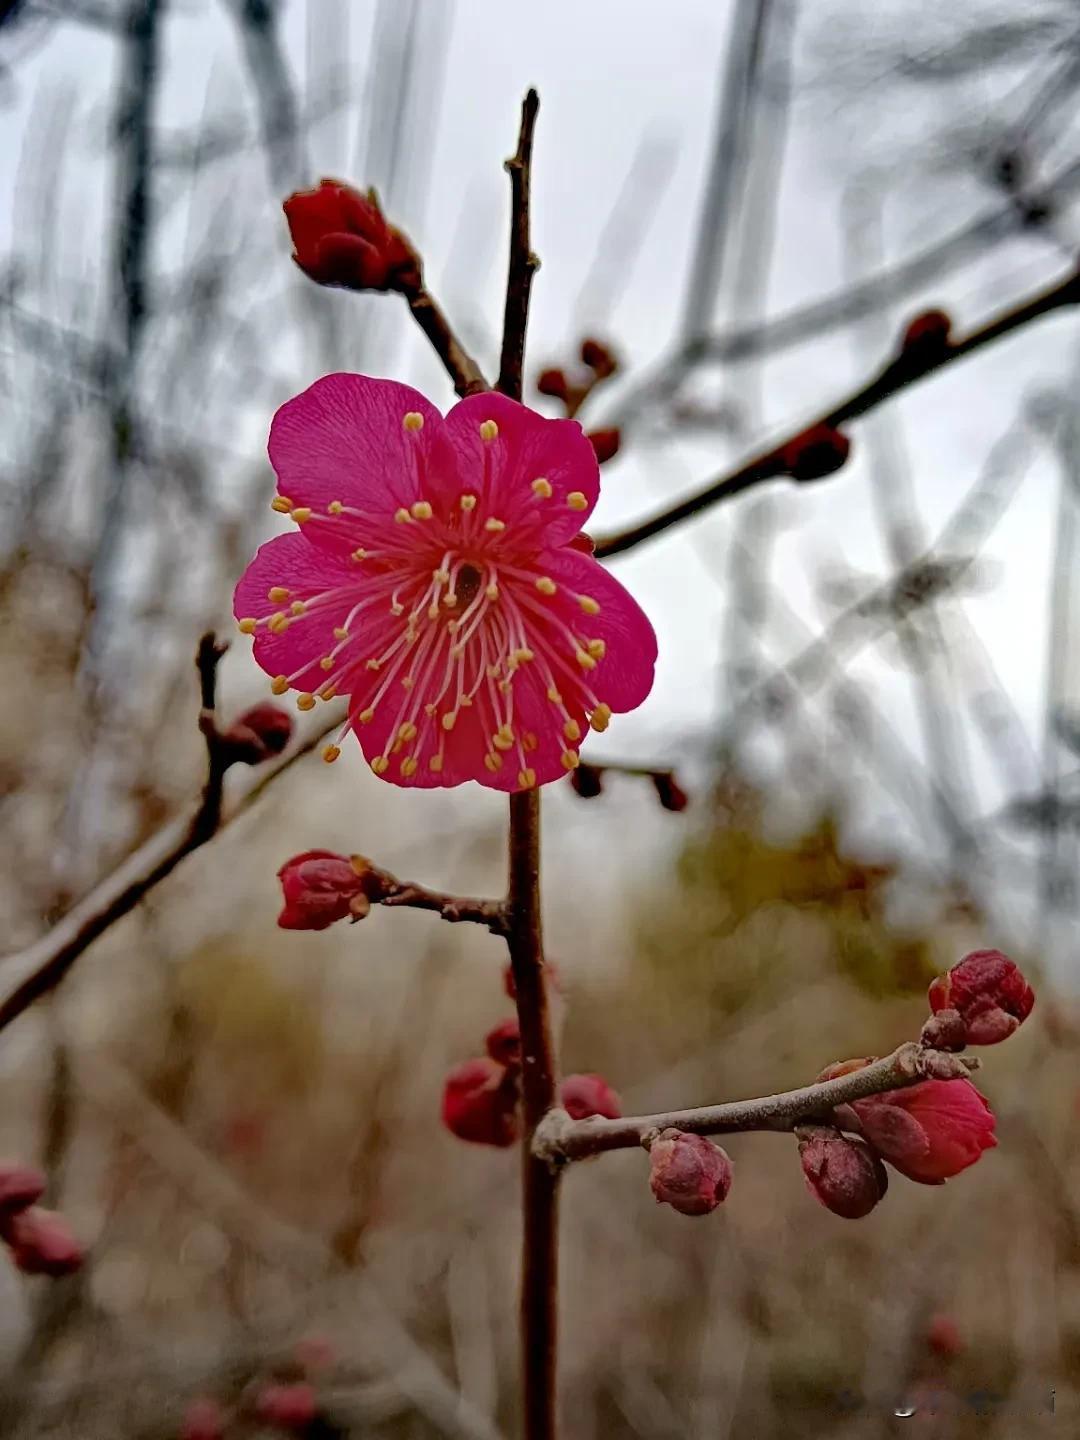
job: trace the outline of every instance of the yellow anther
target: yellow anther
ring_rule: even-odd
[[[369,724],[374,717],[374,707],[368,707],[360,712],[357,718],[361,724]]]
[[[279,604],[289,599],[290,592],[287,588],[280,586],[272,586],[267,593],[267,599],[272,603]]]
[[[321,700],[328,701],[334,698],[337,693],[336,687],[332,684],[327,684],[319,688],[316,693]]]
[[[426,611],[427,615],[430,620],[434,620],[438,619],[440,612],[438,603],[434,600]]]
[[[499,596],[499,588],[496,582],[490,582],[485,588],[485,595],[488,600],[493,602],[497,600]]]
[[[449,657],[455,660],[463,658],[465,653],[465,646],[459,643],[450,647],[449,653]]]
[[[501,769],[503,763],[501,755],[488,751],[484,757],[484,765],[492,774]]]
[[[257,628],[257,620],[252,617],[246,617],[238,620],[238,628],[241,633],[246,634],[254,634]]]
[[[566,750],[561,755],[561,762],[564,768],[568,771],[578,768],[580,764],[580,758],[576,751]]]
[[[319,665],[322,670],[328,672],[334,668],[335,660],[330,656],[324,656],[319,660]]]
[[[289,688],[288,678],[284,675],[276,675],[271,681],[270,689],[274,695],[279,696],[284,695]]]
[[[289,617],[282,612],[277,612],[268,620],[268,628],[272,634],[279,634],[284,632],[288,627],[289,623]]]
[[[340,640],[344,640],[348,639],[349,635],[348,629],[344,627],[335,627],[332,633],[335,639]]]
[[[535,751],[538,747],[539,743],[538,738],[535,733],[530,731],[525,733],[522,739],[522,744],[524,749],[529,752]]]
[[[595,638],[589,640],[587,646],[588,653],[596,660],[604,658],[606,651],[606,645],[603,639]]]
[[[299,616],[304,614],[306,610],[304,602],[297,600],[291,603],[290,608],[292,616]]]
[[[564,702],[561,694],[556,687],[552,686],[547,689],[546,695],[551,704],[560,705]]]
[[[341,752],[339,747],[334,744],[327,744],[322,751],[322,759],[329,764],[335,761],[339,758]]]
[[[384,774],[389,767],[389,758],[384,755],[378,755],[371,760],[370,767],[375,774],[380,775]]]
[[[298,524],[303,524],[311,518],[312,512],[311,507],[294,507],[291,512],[291,518]]]
[[[460,495],[459,504],[461,510],[468,512],[472,511],[476,506],[477,502],[477,498],[474,494],[468,493]]]
[[[484,526],[485,531],[492,533],[499,533],[505,530],[505,522],[494,517],[486,519]]]
[[[567,505],[572,509],[576,511],[581,511],[588,508],[588,501],[583,492],[577,491],[573,491],[568,494],[566,500]]]
[[[520,770],[517,778],[519,787],[526,789],[536,788],[536,773],[534,769],[530,768],[525,768]]]
[[[463,694],[460,700],[459,704],[461,708],[471,708],[473,705],[473,699],[467,694]]]
[[[591,670],[595,668],[597,662],[586,650],[578,649],[575,654],[575,658],[579,666],[584,669]]]
[[[563,733],[566,739],[571,742],[578,741],[581,737],[581,731],[578,722],[573,719],[569,719],[565,724],[563,728]]]
[[[500,662],[495,662],[487,665],[486,670],[487,677],[491,679],[496,679],[500,672]]]
[[[441,721],[442,727],[445,731],[452,731],[456,723],[457,715],[455,711],[451,711],[444,714]]]
[[[432,571],[432,579],[440,584],[448,583],[450,579],[450,574],[445,568],[439,568]]]
[[[432,772],[439,773],[443,770],[444,756],[440,753],[432,756],[429,761],[429,768]]]
[[[590,723],[593,730],[602,733],[608,728],[612,714],[611,708],[607,704],[601,703],[595,709],[590,718]]]
[[[435,715],[437,708],[433,702],[427,702],[424,707],[424,712],[428,717],[432,717]]]
[[[404,742],[411,741],[417,735],[417,728],[415,724],[411,722],[404,722],[399,728],[397,733],[398,739]]]
[[[334,515],[339,515],[343,513],[344,507],[343,503],[337,499],[328,504],[327,509],[329,514]]]
[[[546,478],[541,477],[532,481],[531,486],[533,493],[539,498],[545,499],[551,498],[553,491],[551,484]]]
[[[430,520],[433,516],[433,510],[431,504],[423,499],[412,504],[411,509],[411,513],[414,518],[418,520]]]
[[[535,582],[536,589],[542,594],[547,596],[551,596],[555,594],[557,590],[557,586],[553,580],[546,576],[540,576]]]
[[[277,496],[271,502],[271,509],[280,514],[290,514],[293,507],[290,500],[282,496]]]
[[[367,558],[367,554],[366,550],[360,547],[351,552],[351,558],[353,561],[358,563],[363,561]]]
[[[407,675],[401,678],[401,685],[405,690],[410,691],[415,687],[415,676]]]
[[[499,691],[504,694],[508,694],[511,693],[512,687],[512,683],[510,679],[505,679],[499,682],[498,687]]]
[[[377,672],[381,667],[381,662],[377,657],[373,657],[366,660],[365,664],[365,668],[370,671]]]
[[[395,616],[401,616],[404,612],[404,606],[398,601],[394,600],[390,606],[390,612]]]
[[[578,595],[578,602],[581,609],[584,613],[591,615],[595,615],[599,613],[601,608],[599,604],[593,597],[586,595]]]
[[[513,651],[511,655],[511,663],[521,664],[522,663],[528,663],[534,660],[534,652],[530,649],[526,647],[522,647]]]
[[[457,596],[455,591],[448,591],[443,597],[443,605],[450,609],[457,604]]]
[[[414,627],[411,624],[406,627],[405,634],[405,638],[408,643],[411,644],[417,639],[418,633]]]
[[[304,692],[297,697],[297,708],[302,711],[309,711],[314,708],[316,703],[315,696],[310,693]]]
[[[418,412],[407,412],[403,418],[403,428],[408,431],[413,432],[418,432],[423,428],[424,422],[424,416]]]
[[[412,518],[408,509],[403,507],[396,510],[394,518],[397,523],[404,524],[410,523]]]
[[[486,442],[492,441],[498,436],[499,432],[498,426],[496,422],[490,419],[482,422],[479,428],[481,439]]]
[[[401,761],[401,774],[407,778],[411,778],[416,772],[418,768],[418,761],[416,757],[412,756],[408,756]]]
[[[492,738],[492,744],[496,750],[503,751],[508,751],[512,749],[515,743],[512,734],[510,735],[501,732],[496,734]]]

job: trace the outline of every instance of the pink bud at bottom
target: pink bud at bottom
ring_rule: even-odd
[[[0,1216],[12,1215],[36,1203],[44,1193],[46,1186],[45,1176],[35,1168],[11,1162],[0,1162]]]
[[[601,1076],[593,1074],[568,1075],[562,1082],[560,1088],[560,1103],[573,1119],[580,1120],[594,1115],[616,1120],[622,1113],[619,1097]]]
[[[76,1272],[83,1263],[84,1253],[65,1218],[57,1212],[34,1206],[0,1222],[0,1233],[10,1248],[13,1262],[23,1273],[57,1278]]]
[[[317,1414],[315,1393],[311,1385],[302,1382],[291,1384],[267,1384],[260,1391],[256,1399],[256,1412],[263,1421],[284,1430],[301,1431],[311,1425]]]
[[[514,1144],[520,1132],[518,1105],[518,1075],[488,1056],[464,1061],[451,1070],[444,1084],[442,1107],[443,1124],[459,1139],[504,1148]]]
[[[843,1137],[836,1131],[815,1127],[804,1130],[799,1138],[799,1155],[808,1189],[823,1206],[842,1218],[857,1219],[867,1216],[886,1193],[888,1181],[884,1167],[866,1144],[859,1140]]]
[[[732,1162],[724,1150],[702,1136],[670,1128],[663,1131],[650,1147],[650,1186],[658,1203],[666,1203],[684,1215],[696,1217],[710,1213],[724,1201],[731,1188],[733,1171]]]

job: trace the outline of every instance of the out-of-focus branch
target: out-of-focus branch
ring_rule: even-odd
[[[782,441],[687,498],[626,529],[597,541],[595,554],[601,559],[620,554],[760,483],[789,474],[785,453],[814,427],[824,426],[834,430],[861,416],[927,376],[1042,317],[1080,300],[1080,277],[1075,269],[1065,279],[998,317],[959,341],[944,339],[938,346],[907,346],[874,377],[835,406],[785,437]]]
[[[610,1121],[596,1117],[573,1122],[565,1111],[553,1110],[545,1118],[533,1139],[534,1155],[550,1164],[558,1165],[609,1150],[647,1146],[660,1131],[669,1128],[705,1135],[753,1131],[788,1131],[809,1122],[831,1123],[835,1107],[930,1079],[948,1080],[965,1077],[980,1064],[975,1058],[929,1049],[910,1041],[891,1054],[849,1074],[777,1095]]]

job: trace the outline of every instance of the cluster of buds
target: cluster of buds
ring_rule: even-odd
[[[835,1109],[832,1125],[804,1126],[797,1131],[800,1157],[808,1188],[825,1207],[845,1218],[860,1218],[870,1212],[885,1194],[888,1178],[882,1161],[909,1180],[926,1185],[940,1185],[977,1162],[996,1143],[994,1114],[985,1096],[966,1078],[932,1079],[861,1099]],[[928,994],[932,1015],[922,1029],[921,1044],[928,1050],[962,1051],[968,1044],[993,1044],[1007,1038],[1032,1011],[1034,993],[1015,963],[997,951],[977,951],[965,957],[945,975],[933,980]],[[872,1063],[867,1057],[831,1065],[818,1078],[824,1082]]]
[[[604,775],[610,771],[636,776],[647,780],[652,784],[661,807],[671,812],[680,813],[686,809],[689,803],[689,796],[680,784],[674,771],[670,769],[651,769],[644,767],[608,766],[583,761],[570,773],[570,785],[582,799],[595,799],[603,793]]]
[[[397,291],[410,296],[418,293],[422,285],[420,260],[408,239],[385,219],[376,192],[370,188],[365,195],[345,182],[324,178],[315,189],[293,193],[283,204],[293,245],[293,260],[306,275],[318,284],[360,291]]]
[[[365,918],[373,904],[386,897],[386,879],[365,857],[315,849],[290,857],[277,873],[283,895],[283,908],[278,917],[277,926],[286,929],[322,930],[343,919],[354,921]]]
[[[567,417],[573,419],[596,388],[619,370],[619,361],[611,347],[600,340],[589,337],[582,342],[579,354],[582,368],[551,366],[541,371],[535,380],[538,393],[560,402]],[[621,442],[621,432],[616,426],[586,432],[600,464],[604,464],[618,453]]]
[[[8,1248],[13,1263],[22,1273],[57,1278],[74,1273],[83,1264],[83,1250],[63,1216],[36,1204],[46,1189],[45,1177],[36,1169],[11,1163],[0,1163],[0,1239]]]
[[[217,732],[216,741],[219,753],[227,765],[238,763],[257,765],[274,758],[283,752],[292,735],[293,724],[291,715],[279,706],[268,701],[259,703],[245,711],[226,729]]]
[[[458,1063],[445,1078],[442,1101],[442,1121],[458,1139],[504,1148],[514,1144],[522,1134],[521,1099],[521,1044],[518,1018],[510,1017],[493,1028],[485,1038],[485,1054]],[[602,1076],[586,1073],[566,1076],[560,1083],[558,1104],[575,1120],[596,1116],[615,1119],[622,1115],[619,1097]],[[509,965],[504,972],[504,985],[509,998],[515,998],[513,975]],[[546,967],[546,982],[557,991],[559,981],[553,966]]]

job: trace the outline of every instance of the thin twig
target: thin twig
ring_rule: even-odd
[[[509,931],[508,906],[503,900],[486,899],[454,895],[433,889],[418,882],[404,881],[366,860],[364,874],[371,882],[368,898],[371,902],[390,907],[415,908],[434,912],[449,923],[472,922],[486,926],[494,934],[505,937]]]
[[[658,1132],[669,1127],[703,1135],[753,1131],[789,1131],[812,1120],[829,1124],[835,1107],[929,1079],[955,1079],[967,1076],[979,1063],[977,1059],[929,1049],[909,1041],[891,1054],[853,1072],[806,1087],[766,1097],[615,1120],[593,1118],[573,1122],[564,1110],[550,1112],[534,1136],[533,1149],[538,1159],[555,1166],[606,1151],[648,1145]]]
[[[419,287],[405,296],[414,318],[427,337],[443,365],[453,380],[456,393],[462,398],[491,389],[479,367],[455,335],[446,316],[422,282]]]
[[[537,92],[530,88],[523,100],[518,144],[515,154],[504,163],[510,177],[512,209],[510,253],[500,370],[497,388],[503,393],[519,400],[522,394],[524,351],[532,279],[541,262],[530,248],[530,201],[532,145],[539,100]]]
[[[811,422],[790,433],[782,441],[687,498],[622,531],[597,541],[595,554],[602,559],[624,552],[756,485],[787,474],[784,450],[819,423],[835,429],[862,415],[927,376],[1039,318],[1080,300],[1080,279],[1074,270],[1065,279],[997,317],[965,338],[933,348],[904,350],[886,364],[879,374]]]

